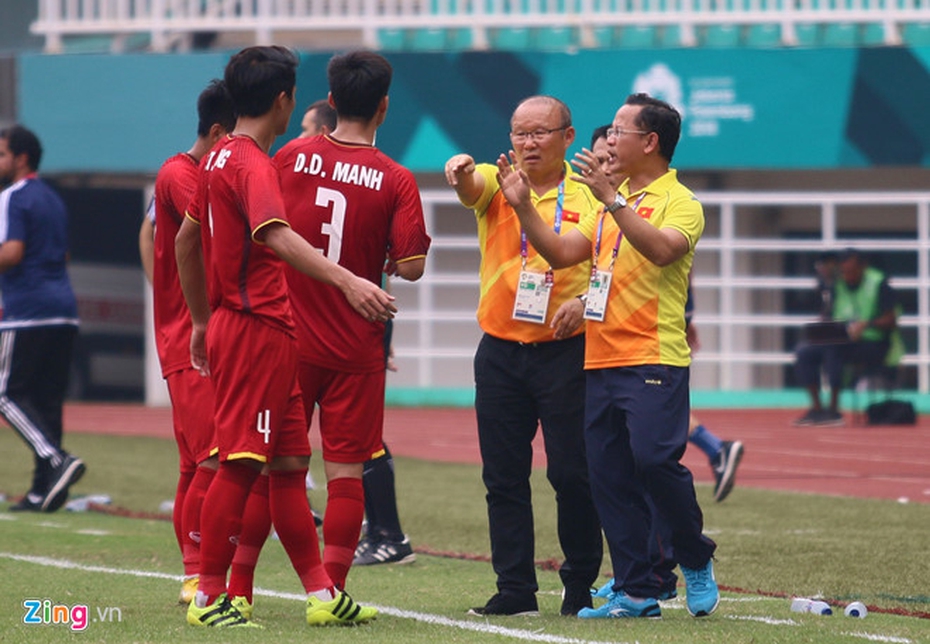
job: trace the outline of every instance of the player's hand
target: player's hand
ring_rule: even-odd
[[[554,329],[554,339],[559,340],[569,337],[579,328],[584,321],[584,304],[578,297],[573,297],[561,305],[554,315],[550,323],[550,328]]]
[[[502,193],[509,204],[515,208],[519,205],[528,203],[530,199],[530,189],[527,175],[518,167],[514,152],[510,150],[510,159],[502,153],[497,160],[498,171],[497,178]]]
[[[588,186],[595,197],[604,204],[610,204],[616,199],[617,187],[603,170],[600,163],[592,152],[584,147],[581,152],[576,153],[570,163],[577,169],[580,174],[570,174],[570,179]]]
[[[463,176],[475,173],[475,161],[469,154],[457,154],[450,158],[445,165],[445,173],[446,179],[449,185],[455,187]]]
[[[206,354],[205,341],[206,331],[205,327],[194,326],[192,330],[190,343],[191,357],[191,363],[193,367],[202,377],[210,377],[210,370]]]
[[[354,275],[343,289],[343,293],[349,303],[356,312],[367,320],[383,322],[394,317],[397,309],[393,303],[395,298],[390,294],[368,280]]]

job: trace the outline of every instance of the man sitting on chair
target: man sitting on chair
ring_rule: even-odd
[[[889,364],[896,364],[901,354],[900,339],[897,335],[897,309],[896,296],[883,272],[870,266],[858,251],[849,248],[841,255],[838,266],[839,274],[833,285],[831,296],[833,321],[845,322],[846,337],[833,342],[818,341],[811,338],[797,349],[795,370],[798,383],[807,389],[811,398],[812,406],[805,415],[793,422],[798,426],[839,426],[845,423],[838,410],[839,394],[851,368],[867,373]],[[823,408],[820,392],[822,371],[826,375],[830,388],[829,407]]]

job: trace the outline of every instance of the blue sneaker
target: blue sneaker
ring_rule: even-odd
[[[614,593],[613,588],[614,578],[610,578],[604,585],[597,589],[591,588],[591,596],[595,598],[607,598]]]
[[[614,578],[610,578],[604,585],[597,589],[591,588],[591,596],[594,598],[609,598],[614,592],[613,590]],[[677,592],[676,587],[672,586],[663,590],[662,590],[656,598],[659,601],[666,601],[671,600],[677,597]]]
[[[709,615],[715,611],[719,603],[719,590],[714,576],[713,565],[713,560],[709,559],[706,565],[699,569],[692,569],[680,566],[683,575],[686,583],[686,593],[687,607],[690,614],[695,617],[700,617]]]
[[[607,618],[656,618],[661,617],[661,610],[656,598],[647,598],[640,600],[635,600],[622,592],[613,592],[606,603],[597,608],[583,608],[578,613],[578,617],[584,619]]]

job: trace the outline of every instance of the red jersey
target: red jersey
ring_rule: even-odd
[[[191,363],[190,348],[191,320],[179,281],[175,251],[175,239],[183,219],[185,211],[196,191],[199,173],[198,162],[187,153],[178,153],[164,162],[156,178],[153,206],[155,227],[153,289],[155,339],[163,377],[188,367]]]
[[[425,257],[431,242],[425,228],[419,191],[412,173],[372,146],[344,143],[325,136],[292,140],[275,155],[289,220],[294,229],[329,258],[354,274],[381,285],[384,264],[387,257],[397,263]],[[361,373],[384,370],[383,323],[367,321],[353,310],[339,289],[312,279],[289,267],[286,271],[297,328],[300,358],[313,364],[341,371]]]
[[[198,191],[187,212],[188,216],[200,224],[210,305],[214,311],[222,307],[256,316],[265,323],[283,330],[292,335],[294,326],[283,269],[285,262],[259,240],[263,228],[272,224],[287,224],[277,172],[270,158],[251,137],[239,135],[224,138],[202,159]]]

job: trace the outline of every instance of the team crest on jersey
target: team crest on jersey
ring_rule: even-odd
[[[567,210],[563,210],[563,221],[568,222],[575,223],[579,223],[580,219],[580,213],[578,212]]]

